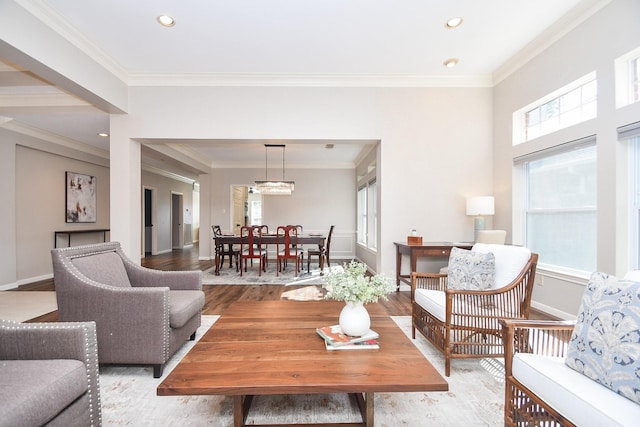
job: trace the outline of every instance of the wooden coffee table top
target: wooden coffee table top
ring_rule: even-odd
[[[256,301],[238,303],[229,307],[219,319],[157,388],[157,395],[258,395],[281,394],[445,391],[449,385],[389,316],[380,304],[370,304],[366,306],[371,316],[371,328],[379,333],[380,350],[355,350],[327,351],[323,341],[314,330],[319,327],[336,324],[344,303],[332,301]]]

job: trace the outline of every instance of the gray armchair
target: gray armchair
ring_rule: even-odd
[[[96,331],[94,322],[72,323],[21,323],[0,319],[0,426],[18,427],[40,425],[73,427],[101,426],[101,412]]]
[[[153,364],[155,378],[161,378],[165,362],[189,339],[195,339],[195,332],[201,323],[201,311],[204,305],[204,294],[202,290],[202,273],[198,271],[162,271],[141,267],[128,259],[117,242],[104,243],[51,250],[59,321],[96,321],[97,337],[100,350],[99,362],[103,364]]]

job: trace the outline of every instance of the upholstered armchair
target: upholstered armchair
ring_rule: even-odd
[[[56,249],[51,250],[59,321],[96,321],[99,350],[99,360],[101,364],[152,364],[154,377],[159,378],[168,359],[189,339],[195,339],[195,333],[201,322],[201,312],[204,305],[201,271],[161,271],[142,267],[129,260],[117,242]]]
[[[0,319],[0,426],[71,426],[84,427],[101,425],[101,410],[96,331],[94,322],[21,323]]]
[[[445,356],[445,375],[450,376],[451,358],[469,358],[502,357],[504,354],[500,318],[528,319],[530,310],[531,296],[538,256],[526,248],[506,245],[476,243],[470,251],[453,248],[447,274],[417,272],[412,274],[411,302],[412,306],[412,335],[415,340],[416,329],[436,347]],[[466,258],[477,256],[485,261],[480,262]]]

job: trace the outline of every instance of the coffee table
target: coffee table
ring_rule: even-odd
[[[193,395],[226,395],[234,397],[234,426],[244,426],[253,397],[259,395],[314,394],[323,393],[349,393],[356,399],[364,422],[355,425],[374,426],[374,392],[389,392],[447,391],[449,385],[389,316],[381,304],[366,305],[371,317],[371,328],[379,333],[380,350],[358,350],[326,351],[323,340],[314,331],[318,327],[336,324],[344,303],[332,301],[251,301],[232,304],[157,388],[158,396]]]

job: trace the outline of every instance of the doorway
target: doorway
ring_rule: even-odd
[[[184,245],[183,218],[183,195],[180,193],[176,193],[172,192],[171,197],[171,223],[172,249],[183,249]]]
[[[244,185],[232,185],[231,188],[231,231],[235,234],[240,234],[240,227],[247,225],[262,225],[262,197],[255,187]]]
[[[143,216],[142,220],[144,233],[142,242],[143,246],[142,251],[142,256],[153,255],[157,253],[157,227],[154,225],[157,224],[157,211],[156,200],[157,191],[155,188],[147,187],[143,187]]]

